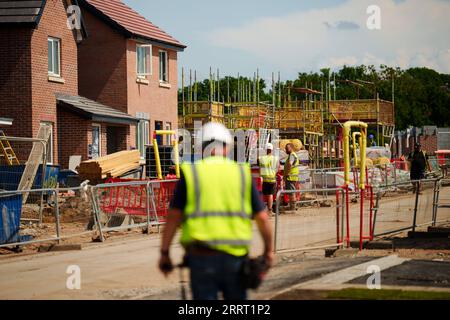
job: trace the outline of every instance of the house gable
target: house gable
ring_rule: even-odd
[[[99,18],[111,27],[121,33],[124,37],[137,39],[176,51],[183,51],[186,47],[186,46],[149,21],[131,8],[125,5],[122,1],[118,0],[111,1],[109,0],[80,0],[80,5],[87,10]]]

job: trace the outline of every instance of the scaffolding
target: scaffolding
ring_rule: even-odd
[[[377,132],[377,145],[391,144],[395,127],[394,103],[380,99],[376,93],[374,99],[342,100],[331,100],[331,89],[327,87],[325,93],[309,88],[307,83],[305,88],[286,87],[282,88],[279,73],[277,84],[272,73],[272,101],[259,101],[259,71],[254,74],[254,80],[243,78],[238,74],[238,91],[231,95],[228,81],[226,97],[221,95],[220,86],[221,80],[217,69],[217,75],[210,73],[209,101],[194,101],[197,97],[197,82],[196,75],[192,84],[192,72],[190,72],[190,82],[185,96],[184,75],[183,69],[182,78],[182,90],[183,94],[179,109],[179,127],[191,131],[195,129],[195,121],[199,122],[197,127],[209,122],[216,122],[224,124],[229,130],[253,130],[257,133],[275,129],[279,131],[278,139],[300,139],[305,147],[309,152],[311,167],[335,167],[343,165],[343,146],[342,133],[343,123],[350,120],[362,121],[368,124],[369,128]],[[291,93],[304,94],[304,98],[292,100]],[[267,140],[265,135],[260,141]]]
[[[224,103],[217,102],[203,101],[183,101],[181,107],[181,112],[179,112],[179,128],[183,128],[190,131],[194,130],[195,121],[199,121],[203,124],[209,122],[217,122],[226,125],[225,116],[224,111],[225,107]]]

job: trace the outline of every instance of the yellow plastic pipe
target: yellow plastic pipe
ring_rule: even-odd
[[[366,157],[367,137],[367,123],[366,126],[362,128],[361,132],[362,132],[361,136],[360,159],[360,189],[363,190],[365,189],[366,168]]]
[[[177,140],[175,139],[174,143],[173,144],[174,149],[175,167],[176,175],[179,180],[180,177],[180,172],[179,153],[179,149]],[[160,161],[159,152],[156,139],[154,139],[155,157],[157,168],[158,179],[162,180],[163,179],[162,174],[162,170]],[[176,131],[174,130],[155,130],[155,134],[158,135],[176,135]]]
[[[177,133],[173,130],[157,130],[155,131],[156,135],[174,135]]]
[[[352,127],[356,127],[361,128],[361,134],[360,159],[360,189],[365,189],[365,179],[366,157],[366,150],[367,136],[366,138],[368,124],[360,121],[348,121],[343,125],[344,151],[344,180],[346,185],[350,185],[350,146],[350,134]]]
[[[356,137],[358,136],[359,138],[359,145],[361,145],[362,140],[360,132],[353,132],[352,136],[353,148],[353,155],[355,163],[355,167],[358,166],[358,162],[359,164],[357,157]]]
[[[153,143],[154,149],[156,166],[157,170],[157,175],[159,180],[162,180],[162,171],[159,152],[158,145],[156,137],[154,140],[153,138]]]

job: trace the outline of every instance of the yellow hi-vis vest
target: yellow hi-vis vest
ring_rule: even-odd
[[[297,154],[295,152],[291,152],[291,154],[287,157],[285,165],[284,175],[287,176],[286,180],[289,181],[295,182],[299,181],[299,162]],[[294,158],[295,159],[293,164],[292,164],[290,169],[288,173],[286,164],[289,160],[292,155]]]
[[[259,161],[260,169],[260,174],[263,179],[263,182],[274,183],[276,182],[276,174],[277,162],[278,162],[277,158],[273,155],[272,156],[271,154],[260,157]]]
[[[181,167],[186,182],[187,196],[187,201],[184,212],[182,227],[181,244],[185,247],[195,243],[236,256],[244,256],[248,254],[252,236],[251,172],[249,164],[239,164],[226,158],[213,156],[193,163],[183,163]]]

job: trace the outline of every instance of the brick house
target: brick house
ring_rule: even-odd
[[[167,50],[168,66],[165,76],[171,76],[157,85],[153,83],[155,72],[148,75],[136,77],[136,71],[132,77],[131,66],[136,63],[136,54],[132,54],[132,41],[145,42],[144,48],[151,44],[149,38],[134,40],[128,39],[91,12],[86,1],[66,0],[45,0],[41,1],[0,1],[0,117],[11,120],[13,124],[4,128],[9,136],[36,137],[41,123],[51,124],[52,134],[49,140],[49,162],[67,167],[71,155],[81,155],[83,160],[136,146],[136,126],[150,129],[150,124],[138,119],[135,115],[169,123],[176,124],[176,93],[177,89],[176,52],[183,47],[180,43],[171,50]],[[67,19],[75,14],[71,5],[82,6],[86,19],[79,15],[80,28],[68,28]],[[119,51],[115,52],[115,34],[120,34],[125,44]],[[120,0],[91,2],[113,3],[122,7]],[[121,56],[119,65],[115,62],[116,53]],[[158,62],[154,62],[153,70],[158,70]],[[165,33],[154,27],[158,35]],[[87,21],[93,24],[87,29]],[[146,90],[140,86],[144,86],[154,91]],[[120,16],[124,12],[116,11]],[[79,65],[86,62],[86,66]]]
[[[178,88],[177,53],[184,50],[185,46],[120,1],[94,0],[81,0],[80,4],[82,11],[82,15],[86,25],[88,36],[79,46],[78,62],[79,68],[79,90],[81,95],[113,107],[139,119],[139,124],[135,127],[131,127],[129,131],[125,131],[119,127],[102,127],[102,133],[106,135],[107,144],[116,137],[126,135],[126,146],[138,148],[144,155],[144,145],[151,142],[152,131],[160,129],[177,129],[177,94]]]
[[[56,101],[54,93],[59,91],[74,95],[78,94],[77,55],[77,42],[83,36],[77,31],[73,31],[65,27],[67,18],[66,10],[67,5],[60,1],[49,1],[18,1],[0,2],[1,13],[0,20],[0,56],[2,61],[0,68],[0,116],[13,119],[13,126],[7,128],[7,134],[24,137],[35,137],[41,122],[47,122],[53,126],[52,146],[58,145]],[[50,75],[47,69],[48,51],[48,43],[51,39],[59,39],[60,46],[60,77]],[[50,161],[58,162],[58,154],[54,147],[50,155]]]
[[[439,150],[450,150],[450,128],[439,128],[435,126],[425,126],[421,128],[413,127],[403,131],[397,131],[395,134],[395,140],[392,149],[393,154],[398,157],[402,155],[407,155],[413,151],[415,142],[421,143],[423,150],[427,152],[428,155],[435,155],[435,152]]]

